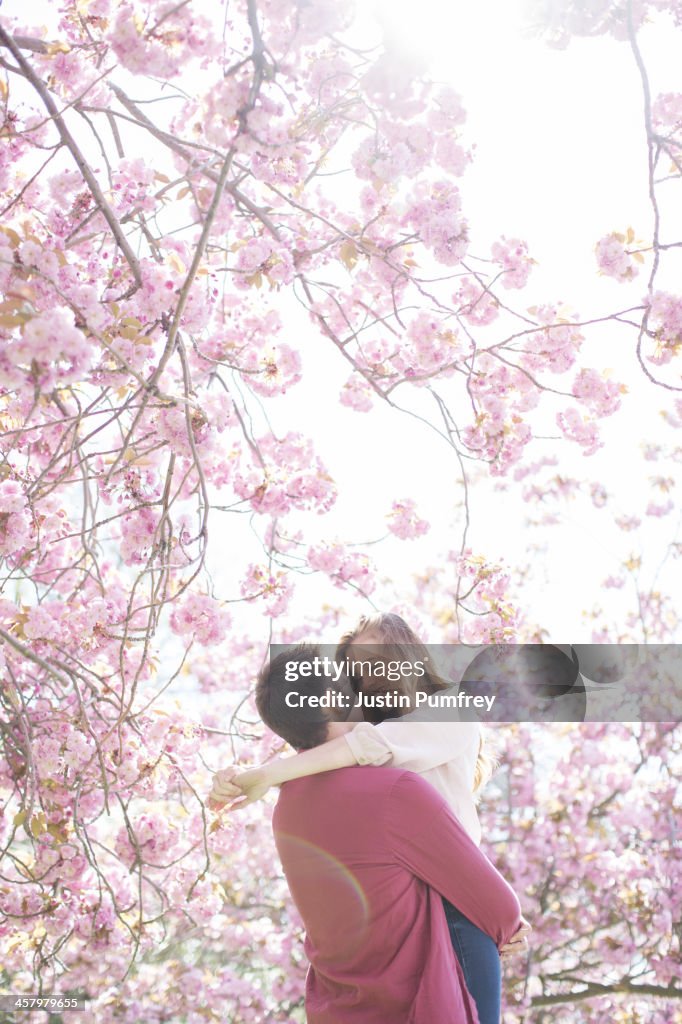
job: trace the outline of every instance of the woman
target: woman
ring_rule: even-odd
[[[400,615],[387,614],[362,618],[357,627],[344,636],[336,651],[336,663],[346,663],[350,669],[350,679],[354,692],[362,697],[366,720],[328,743],[241,773],[218,773],[212,796],[215,802],[239,798],[234,806],[241,806],[260,798],[268,788],[302,776],[358,764],[389,764],[421,773],[442,794],[475,844],[480,844],[481,830],[476,807],[476,793],[491,774],[492,762],[485,749],[479,721],[442,720],[396,706],[387,707],[375,699],[391,691],[413,699],[417,690],[433,695],[450,687],[431,666],[428,651]],[[500,952],[492,939],[444,899],[444,907],[454,951],[462,967],[466,984],[477,1006],[480,1024],[499,1024],[501,995]],[[505,952],[509,954],[525,947],[526,922]],[[388,669],[399,664],[403,668],[398,679]]]

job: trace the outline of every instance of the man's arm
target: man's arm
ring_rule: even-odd
[[[521,922],[520,904],[513,890],[465,832],[445,801],[430,784],[415,774],[404,772],[395,783],[387,803],[385,820],[389,845],[398,861],[415,875],[434,888],[483,931],[490,935],[499,947],[507,943],[517,931]]]

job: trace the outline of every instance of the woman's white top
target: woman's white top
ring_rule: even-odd
[[[433,721],[415,720],[412,713],[397,719],[387,720],[379,724],[361,723],[344,735],[358,764],[380,765],[389,763],[394,766],[421,774],[444,798],[467,833],[476,844],[480,845],[481,829],[472,790],[481,737],[481,727],[477,721]]]

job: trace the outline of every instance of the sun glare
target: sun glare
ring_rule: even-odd
[[[440,78],[465,65],[474,67],[483,53],[487,62],[497,54],[502,56],[512,43],[521,37],[524,5],[522,0],[477,0],[473,2],[446,2],[439,0],[372,0],[371,6],[389,44],[427,64]]]

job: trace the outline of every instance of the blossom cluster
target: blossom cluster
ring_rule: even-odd
[[[641,254],[637,253],[633,254],[625,246],[632,243],[634,239],[634,232],[630,229],[627,236],[617,232],[613,232],[600,239],[596,246],[596,255],[600,273],[612,277],[620,282],[631,280],[639,273],[639,268],[635,261],[638,257],[641,262]]]
[[[350,584],[359,589],[362,594],[370,594],[375,586],[373,567],[365,553],[351,551],[342,544],[334,543],[310,547],[307,556],[308,563],[312,569],[325,573],[334,583],[338,587],[343,587]]]
[[[427,533],[429,529],[429,523],[418,515],[416,509],[416,502],[412,499],[405,499],[401,501],[393,501],[390,513],[387,516],[390,531],[396,536],[402,539],[414,539]]]
[[[678,351],[682,343],[682,297],[665,291],[657,290],[648,297],[648,326],[656,342],[655,350],[649,357],[651,361],[661,364],[668,363]]]

